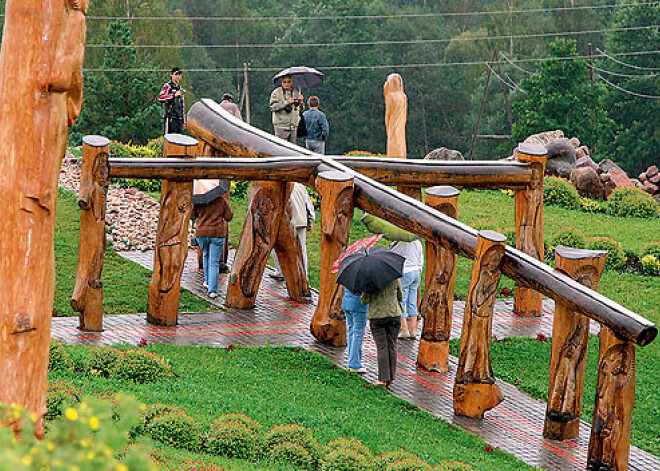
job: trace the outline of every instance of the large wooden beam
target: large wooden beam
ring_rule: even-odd
[[[306,149],[284,141],[244,123],[230,120],[229,115],[211,100],[204,100],[192,106],[188,116],[188,128],[195,134],[224,151],[231,150],[236,156],[273,155],[307,156],[323,161],[318,170],[341,170],[353,175],[357,206],[427,240],[433,241],[463,256],[474,258],[477,246],[477,231],[466,225],[359,173],[332,159],[314,154]],[[570,308],[611,328],[620,337],[645,346],[657,336],[657,327],[651,322],[609,299],[584,286],[529,255],[507,246],[503,258],[503,274],[526,286],[563,302]]]

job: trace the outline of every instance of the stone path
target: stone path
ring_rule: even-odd
[[[309,323],[315,306],[298,304],[287,297],[283,283],[264,276],[256,308],[251,310],[224,309],[217,300],[212,300],[200,292],[202,277],[195,269],[196,258],[191,254],[186,264],[182,281],[183,286],[219,307],[218,312],[180,315],[178,326],[170,327],[153,326],[146,323],[144,315],[105,316],[104,321],[105,331],[100,334],[77,331],[77,318],[53,318],[52,337],[67,343],[83,345],[103,345],[121,343],[137,344],[142,337],[151,342],[160,342],[175,345],[201,345],[224,346],[231,344],[264,345],[268,343],[300,346],[327,356],[343,366],[346,362],[345,349],[329,347],[316,342],[309,332]],[[480,436],[491,445],[511,453],[528,464],[549,470],[585,470],[590,424],[581,422],[579,439],[559,442],[543,439],[542,433],[546,403],[531,398],[508,383],[497,381],[505,397],[504,402],[487,413],[483,421],[454,416],[452,402],[453,382],[458,361],[453,356],[450,360],[450,372],[446,374],[430,373],[415,367],[417,341],[408,340],[399,343],[398,377],[391,390],[394,394],[447,421]],[[549,300],[544,301],[545,317],[537,319],[522,318],[511,313],[512,300],[498,300],[495,307],[494,334],[498,337],[551,335],[553,303]],[[630,469],[642,471],[660,470],[660,459],[635,447],[631,448]],[[369,381],[376,382],[375,344],[367,331],[364,346],[365,365],[369,370],[365,377]],[[152,267],[153,252],[133,252],[120,253],[125,257],[148,268]],[[460,337],[463,302],[455,302],[452,337]],[[222,273],[220,283],[221,299],[223,299],[228,275]],[[592,325],[592,333],[597,332],[597,326]]]

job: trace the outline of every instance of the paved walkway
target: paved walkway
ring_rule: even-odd
[[[176,345],[202,345],[225,346],[232,344],[264,345],[268,343],[300,346],[327,356],[343,366],[346,362],[344,347],[335,349],[316,342],[308,331],[314,305],[302,305],[288,299],[283,283],[264,277],[257,300],[257,308],[250,310],[226,309],[200,292],[202,277],[195,269],[196,258],[191,255],[187,262],[182,281],[183,286],[219,307],[219,312],[180,315],[178,326],[170,327],[153,326],[146,323],[144,315],[105,316],[104,321],[105,331],[100,334],[77,331],[77,318],[53,318],[53,338],[69,343],[84,345],[103,345],[121,343],[137,344],[142,339]],[[415,367],[418,341],[408,340],[399,343],[399,355],[398,376],[392,388],[393,393],[450,422],[480,436],[488,443],[512,454],[529,464],[546,470],[585,470],[590,427],[586,422],[581,422],[579,439],[559,442],[542,438],[545,403],[531,398],[508,383],[497,381],[506,399],[501,404],[487,413],[483,420],[454,416],[452,402],[453,381],[457,365],[456,358],[450,357],[450,373],[430,373]],[[553,303],[549,300],[544,301],[545,316],[538,319],[521,318],[512,314],[512,300],[498,300],[495,308],[494,333],[497,337],[551,335]],[[635,447],[631,448],[630,469],[642,471],[660,470],[660,459]],[[365,365],[369,371],[365,376],[368,381],[376,382],[375,344],[367,331],[364,347]],[[123,256],[148,268],[152,267],[153,252],[124,252]],[[459,337],[464,303],[456,301],[454,308],[455,313],[452,337]],[[221,274],[221,289],[223,300],[228,274]],[[592,325],[592,333],[597,331],[597,326]]]

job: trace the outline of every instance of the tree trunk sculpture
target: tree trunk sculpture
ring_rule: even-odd
[[[0,169],[0,269],[0,379],[0,402],[21,405],[38,417],[36,435],[43,436],[44,430],[42,417],[46,410],[47,372],[54,287],[54,261],[53,246],[54,224],[61,161],[66,149],[69,128],[78,118],[82,103],[82,68],[86,30],[85,17],[88,5],[87,0],[8,0],[6,4],[4,33],[0,55],[0,104],[2,111]]]
[[[424,319],[417,360],[417,365],[430,371],[443,372],[448,372],[449,343],[452,324],[453,298],[456,276],[457,255],[452,251],[446,249],[435,243],[426,241],[426,280],[424,296],[421,301],[420,311]],[[454,219],[457,219],[457,211],[459,191],[452,187],[440,186],[429,188],[426,192],[426,204]]]
[[[334,346],[346,346],[346,330],[345,317],[341,308],[341,304],[344,288],[337,284],[337,273],[331,273],[332,265],[337,258],[346,248],[348,244],[350,227],[353,216],[354,207],[353,196],[353,177],[343,172],[334,171],[320,172],[316,181],[316,188],[321,197],[321,259],[319,296],[316,310],[312,319],[310,329],[315,338],[323,343]]]
[[[490,360],[490,351],[492,328],[493,309],[501,274],[501,267],[506,241],[504,235],[491,231],[480,231],[478,237],[477,250],[472,271],[465,309],[458,368],[454,388],[454,409],[456,414],[476,418],[483,418],[484,412],[496,406],[504,399],[495,381]]]
[[[107,244],[105,231],[106,199],[109,182],[108,156],[109,152],[109,139],[99,136],[86,136],[83,140],[83,163],[78,201],[81,212],[80,235],[77,276],[71,303],[73,310],[79,312],[79,328],[84,331],[99,332],[103,330],[103,285],[101,277]]]

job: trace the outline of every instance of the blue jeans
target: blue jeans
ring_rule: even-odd
[[[421,271],[415,271],[404,274],[401,281],[403,292],[403,300],[401,303],[401,307],[403,311],[402,317],[411,317],[419,315],[417,306],[418,300],[418,290],[421,280]]]
[[[218,293],[219,268],[220,260],[222,255],[225,238],[211,237],[198,237],[197,240],[203,253],[203,261],[204,279],[208,286],[208,293]]]
[[[326,141],[322,140],[312,139],[306,139],[305,142],[306,148],[318,154],[325,154],[325,151]]]
[[[367,320],[367,316],[366,312],[346,310],[344,312],[346,316],[347,328],[348,368],[362,368],[362,347],[366,324]]]

